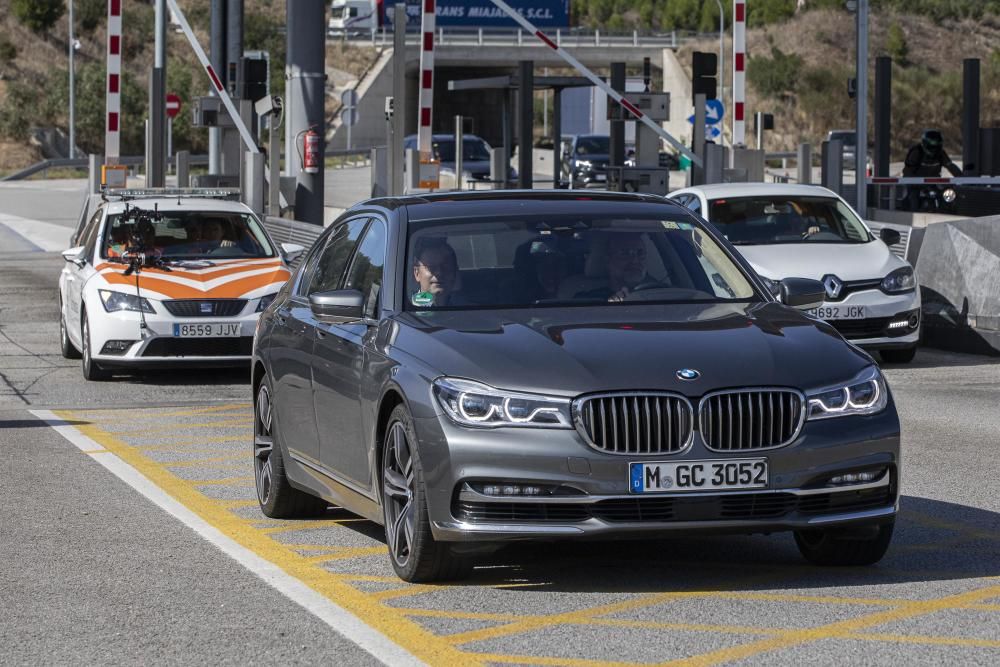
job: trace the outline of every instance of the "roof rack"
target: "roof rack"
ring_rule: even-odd
[[[105,199],[116,198],[123,201],[146,198],[194,198],[239,199],[241,193],[239,188],[130,188],[126,189],[108,189],[103,191],[102,195]]]

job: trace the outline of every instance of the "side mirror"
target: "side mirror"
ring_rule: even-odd
[[[77,246],[66,250],[61,253],[65,261],[70,262],[82,267],[86,262],[84,258],[85,248],[84,246]]]
[[[282,252],[287,262],[294,262],[305,251],[305,247],[301,245],[292,243],[281,243],[280,246]]]
[[[318,317],[338,322],[353,322],[363,319],[364,298],[361,292],[356,290],[333,290],[331,291],[313,293],[309,297],[311,312]]]
[[[823,285],[820,281],[802,278],[784,278],[779,285],[779,300],[785,305],[802,310],[808,310],[819,307],[824,303],[825,290]]]
[[[879,236],[884,243],[888,246],[894,245],[900,242],[901,238],[900,232],[890,228],[884,227],[879,230]]]

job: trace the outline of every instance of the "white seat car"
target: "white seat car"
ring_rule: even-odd
[[[79,245],[62,252],[66,262],[59,279],[61,352],[65,358],[81,358],[84,377],[93,380],[107,379],[115,369],[152,367],[179,364],[218,366],[245,364],[251,358],[253,337],[258,317],[291,274],[287,264],[303,251],[302,245],[274,244],[253,212],[242,203],[213,198],[200,191],[149,191],[141,192],[119,191],[100,204],[77,236]]]
[[[887,248],[898,240],[898,232],[886,229],[877,237],[843,199],[826,188],[808,185],[738,183],[698,186],[675,191],[668,196],[711,222],[747,259],[759,275],[774,284],[787,277],[813,278],[825,284],[825,303],[811,313],[829,322],[849,341],[868,350],[878,350],[884,361],[902,363],[912,361],[920,338],[921,312],[920,294],[912,267]]]

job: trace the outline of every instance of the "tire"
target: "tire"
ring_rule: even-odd
[[[801,554],[812,564],[824,566],[866,566],[878,562],[885,554],[890,543],[894,527],[894,522],[870,527],[871,535],[859,536],[856,529],[852,532],[847,532],[843,529],[795,531],[795,540]]]
[[[903,364],[912,362],[916,353],[916,347],[909,347],[911,348],[889,349],[880,350],[880,355],[884,362],[891,363],[898,363]]]
[[[63,358],[70,359],[81,359],[81,352],[74,346],[68,336],[61,304],[60,305],[60,333],[60,350]]]
[[[448,544],[435,541],[431,531],[426,500],[426,490],[412,422],[406,407],[398,404],[390,416],[382,449],[381,463],[382,501],[387,543],[391,563],[399,578],[412,583],[464,579],[471,570],[471,563],[467,558],[457,556]]]
[[[260,382],[254,404],[254,436],[253,451],[255,483],[259,505],[264,515],[271,518],[286,519],[320,515],[325,512],[328,505],[326,501],[291,486],[286,474],[280,445],[275,437],[270,385],[266,375]]]
[[[82,360],[81,365],[83,377],[90,381],[104,381],[110,379],[111,373],[92,360],[91,340],[89,329],[89,323],[86,311],[84,311],[82,319],[81,328],[83,348],[81,358]]]

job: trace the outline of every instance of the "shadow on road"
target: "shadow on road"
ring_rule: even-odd
[[[470,578],[454,585],[503,586],[508,590],[575,592],[623,592],[801,590],[854,587],[888,587],[913,584],[1000,576],[1000,513],[962,505],[904,495],[892,545],[882,562],[869,567],[819,567],[808,564],[799,554],[791,533],[694,537],[648,540],[576,541],[510,544],[491,554],[477,557],[477,566]],[[343,524],[367,536],[384,541],[384,529],[370,521]],[[331,507],[329,518],[340,518],[344,511]]]
[[[190,385],[201,386],[250,384],[250,372],[248,364],[246,367],[223,368],[207,368],[189,367],[153,369],[140,371],[116,371],[111,381],[154,386],[185,386]]]

